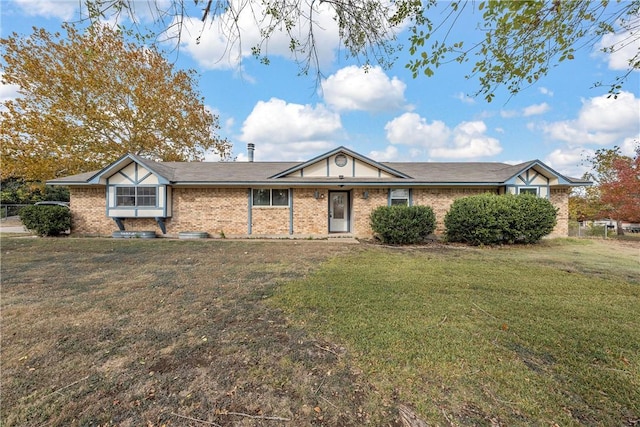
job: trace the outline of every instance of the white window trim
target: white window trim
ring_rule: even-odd
[[[388,204],[389,206],[393,206],[393,200],[406,200],[406,206],[411,206],[411,189],[405,188],[390,188],[389,191]],[[403,190],[407,192],[407,193],[406,197],[393,197],[393,192],[397,190]]]
[[[119,185],[115,186],[114,195],[114,208],[157,208],[158,204],[159,195],[157,186],[133,186]],[[141,188],[149,188],[153,189],[155,193],[154,198],[155,201],[153,205],[144,205],[138,204],[139,200],[139,197],[150,197],[149,195],[145,195],[139,196],[137,191]],[[133,197],[134,203],[133,205],[122,205],[118,203],[118,197]],[[134,195],[126,195],[118,196],[118,189],[122,189],[120,188],[134,189]]]

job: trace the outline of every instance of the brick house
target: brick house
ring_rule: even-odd
[[[532,193],[549,199],[558,209],[558,223],[551,235],[565,237],[568,233],[568,197],[571,187],[589,185],[587,181],[563,176],[537,160],[514,165],[484,162],[465,163],[399,162],[377,162],[342,146],[304,162],[253,162],[253,145],[249,144],[249,162],[157,162],[129,154],[101,170],[52,180],[48,184],[70,186],[73,223],[72,233],[79,235],[108,235],[117,230],[156,230],[168,236],[175,236],[182,232],[207,232],[211,237],[324,237],[337,234],[371,238],[369,215],[377,206],[400,204],[431,206],[436,214],[437,226],[436,233],[442,233],[444,216],[453,201],[461,197],[488,192],[499,194]]]

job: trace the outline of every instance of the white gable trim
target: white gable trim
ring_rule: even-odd
[[[106,185],[109,178],[124,169],[132,163],[135,163],[139,166],[147,170],[151,174],[157,177],[158,183],[163,184],[170,184],[170,181],[165,177],[155,171],[144,162],[142,160],[131,154],[126,154],[108,166],[99,171],[87,180],[87,184],[101,184]],[[143,178],[146,179],[148,175]]]
[[[342,146],[335,149],[274,175],[269,179],[275,179],[287,177],[292,175],[302,177],[309,177],[302,174],[305,168],[313,167],[326,170],[326,174],[321,177],[331,177],[335,172],[331,164],[330,160],[341,154],[347,157],[350,161],[351,169],[344,172],[351,172],[343,175],[346,177],[354,177],[356,171],[356,167],[360,162],[369,167],[377,170],[377,177],[383,177],[387,173],[390,177],[410,179],[411,177],[403,173],[375,161],[359,154],[345,147]],[[315,174],[312,176],[321,176]]]
[[[543,178],[547,181],[544,185],[559,185],[578,186],[582,184],[572,182],[564,176],[538,160],[534,160],[509,178],[503,183],[510,186],[529,186],[536,182],[536,179]]]

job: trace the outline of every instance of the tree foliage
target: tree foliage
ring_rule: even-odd
[[[69,188],[64,186],[43,186],[38,182],[27,182],[22,179],[12,178],[0,181],[0,203],[5,204],[32,204],[41,201],[59,201],[70,202],[70,197]]]
[[[479,87],[476,93],[491,101],[497,88],[505,86],[511,94],[516,94],[548,73],[561,62],[574,59],[578,52],[596,46],[602,36],[609,34],[627,34],[620,42],[599,48],[610,54],[640,41],[640,0],[620,1],[599,0],[463,1],[439,2],[435,0],[398,0],[391,2],[380,0],[325,0],[321,1],[269,0],[260,3],[249,0],[222,1],[198,0],[147,1],[146,8],[155,11],[156,20],[169,23],[179,34],[190,6],[198,7],[205,27],[208,20],[217,20],[230,45],[241,43],[240,16],[245,13],[251,14],[262,38],[251,50],[263,62],[268,64],[267,43],[276,33],[284,32],[290,40],[289,45],[305,74],[312,66],[319,70],[316,36],[322,29],[316,20],[318,15],[328,11],[337,23],[340,40],[350,55],[365,58],[366,62],[389,66],[394,63],[396,50],[403,47],[404,40],[397,40],[397,34],[406,29],[409,34],[409,48],[412,58],[407,65],[415,77],[422,74],[429,76],[438,68],[450,62],[474,62],[470,78],[478,78]],[[136,20],[136,0],[85,0],[91,16],[97,18],[107,14],[127,14]],[[467,25],[463,18],[464,10],[478,13],[480,17],[476,33],[485,35],[479,40],[459,40],[454,38],[456,26]],[[628,68],[615,81],[594,83],[609,86],[612,96],[618,94],[632,71],[640,69],[640,53],[637,49],[628,60]]]
[[[588,187],[584,188],[575,189],[569,197],[568,206],[570,220],[577,221],[592,221],[602,219],[602,212],[606,209],[601,199],[599,189],[596,187]]]
[[[141,41],[127,41],[127,35],[106,26],[93,25],[83,33],[71,25],[64,24],[65,36],[35,28],[30,36],[14,34],[0,40],[2,51],[2,83],[19,85],[19,98],[2,102],[0,139],[2,159],[1,178],[15,177],[39,181],[101,168],[128,152],[168,161],[201,160],[206,150],[212,150],[224,156],[229,150],[228,142],[217,137],[218,119],[207,110],[198,91],[195,71],[176,70],[155,48],[142,45]]]
[[[601,201],[603,206],[599,215],[609,217],[618,221],[640,222],[640,142],[636,142],[634,157],[630,157],[622,155],[619,147],[597,150],[594,155],[587,159],[591,165],[590,178],[597,182]]]

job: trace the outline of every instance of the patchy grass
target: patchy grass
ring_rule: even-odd
[[[330,261],[310,277],[280,286],[274,301],[289,313],[294,322],[332,342],[339,342],[351,350],[368,380],[384,395],[411,406],[431,425],[637,425],[640,415],[640,244],[596,241],[556,240],[529,247],[493,248],[473,248],[449,246],[430,246],[423,248],[376,248]]]
[[[374,418],[377,425],[393,419],[392,410],[364,413],[361,403],[379,400],[364,378],[355,375],[356,369],[337,356],[346,350],[309,336],[304,330],[288,324],[278,311],[264,304],[278,282],[303,277],[329,257],[353,249],[323,242],[261,242],[74,239],[2,239],[2,316],[1,425],[6,426],[65,425],[203,425],[186,417],[221,425],[281,425],[286,418],[290,425],[362,425],[362,420]]]
[[[640,249],[636,243],[564,240],[545,241],[539,246],[508,248],[472,248],[436,245],[407,248],[335,244],[318,241],[199,241],[1,237],[2,289],[0,424],[8,426],[57,425],[206,425],[236,426],[257,425],[327,426],[398,425],[398,405],[407,404],[432,425],[632,424],[640,418],[640,316]]]

